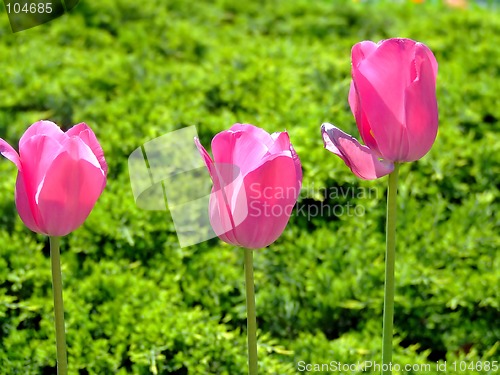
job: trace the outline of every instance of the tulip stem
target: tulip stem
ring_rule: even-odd
[[[396,224],[397,202],[397,189],[399,164],[395,163],[394,171],[389,176],[388,184],[387,203],[386,240],[385,278],[384,299],[383,324],[382,367],[382,374],[387,375],[392,374],[391,367],[392,358],[393,326],[394,317],[395,265]]]
[[[55,329],[56,333],[57,365],[57,375],[67,375],[67,359],[65,334],[64,313],[62,290],[62,281],[60,259],[60,237],[50,237],[50,251],[52,274],[52,279],[54,303]]]
[[[245,257],[244,265],[245,271],[246,296],[247,312],[247,328],[248,350],[248,355],[249,375],[256,375],[258,371],[257,341],[256,336],[256,318],[255,297],[254,286],[253,263],[253,250],[249,249],[244,249]]]

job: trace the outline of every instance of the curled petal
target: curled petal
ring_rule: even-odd
[[[4,140],[0,138],[0,154],[1,154],[6,158],[14,163],[17,167],[20,172],[21,168],[21,162],[18,154],[17,151]]]
[[[219,190],[221,185],[215,165],[212,159],[197,137],[195,137],[194,140],[196,146],[209,172],[211,178],[214,184],[214,189]]]
[[[356,176],[368,180],[379,178],[392,172],[395,165],[391,162],[379,160],[376,154],[369,148],[360,144],[356,139],[330,124],[324,123],[321,128],[325,148],[340,157]]]

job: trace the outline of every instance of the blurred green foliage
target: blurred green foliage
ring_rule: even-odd
[[[84,226],[61,241],[70,371],[74,374],[246,374],[245,303],[241,252],[216,240],[180,249],[169,213],[141,211],[135,205],[128,180],[127,157],[136,147],[166,132],[196,124],[202,143],[208,145],[212,136],[236,122],[253,123],[271,132],[287,129],[303,163],[305,188],[296,211],[282,237],[269,248],[255,253],[259,352],[262,374],[296,374],[300,363],[380,361],[384,257],[385,181],[359,181],[340,160],[324,150],[318,126],[326,120],[353,134],[358,134],[347,101],[350,73],[350,49],[355,42],[399,36],[423,41],[433,50],[439,63],[438,88],[440,131],[432,151],[420,161],[401,167],[398,222],[395,363],[430,363],[434,372],[436,361],[447,361],[449,375],[451,361],[500,360],[500,257],[499,253],[500,121],[500,16],[497,11],[471,6],[465,10],[429,4],[292,0],[288,1],[159,1],[102,0],[81,2],[70,14],[34,29],[12,34],[5,15],[0,18],[0,136],[15,145],[27,126],[40,119],[51,119],[65,128],[84,120],[96,131],[111,169],[107,188]],[[55,354],[48,240],[27,230],[17,216],[13,198],[16,168],[6,160],[0,163],[0,374],[54,374]],[[363,196],[322,197],[321,190],[372,192]],[[326,205],[339,207],[336,212],[308,218],[304,215]],[[346,214],[348,204],[362,209],[362,215]]]

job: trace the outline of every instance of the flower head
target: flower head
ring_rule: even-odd
[[[52,236],[63,236],[80,227],[90,213],[106,184],[107,166],[102,149],[93,132],[85,123],[81,123],[64,132],[55,124],[49,121],[39,121],[30,126],[21,138],[19,144],[19,154],[4,140],[0,138],[0,153],[15,164],[18,170],[15,194],[16,207],[22,220],[28,228],[35,232]]]
[[[210,199],[209,215],[212,227],[217,235],[225,242],[239,246],[256,249],[267,246],[276,240],[282,233],[287,224],[294,205],[300,192],[302,177],[301,163],[292,146],[287,132],[270,134],[255,126],[246,124],[235,124],[229,130],[218,133],[212,140],[213,160],[197,139],[195,141],[213,180],[213,187]]]
[[[356,140],[329,123],[321,125],[325,148],[341,157],[357,176],[364,179],[373,179],[391,173],[394,162],[406,162],[418,160],[429,151],[436,138],[438,126],[438,113],[436,93],[437,62],[430,49],[423,44],[409,39],[396,38],[383,41],[377,44],[370,41],[360,42],[353,47],[351,56],[352,62],[352,80],[349,95],[349,103],[361,136],[366,146],[360,145]]]

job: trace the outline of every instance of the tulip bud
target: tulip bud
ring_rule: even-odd
[[[32,231],[50,236],[64,236],[81,226],[90,213],[106,185],[107,167],[103,151],[91,129],[86,124],[81,123],[64,132],[55,124],[49,121],[39,121],[30,126],[21,138],[19,144],[19,154],[4,140],[0,138],[0,153],[16,165],[18,169],[15,196],[17,210],[23,222]]]
[[[287,132],[275,133],[271,135],[254,125],[235,124],[231,128],[216,135],[212,141],[213,160],[196,138],[195,141],[207,167],[214,184],[210,199],[209,216],[212,227],[221,240],[234,245],[254,249],[265,247],[274,242],[282,233],[287,224],[300,192],[302,177],[301,163],[290,142]]]
[[[323,124],[322,131],[326,148],[341,157],[358,177],[366,179],[378,178],[392,171],[394,162],[408,162],[420,159],[429,151],[435,140],[438,127],[438,113],[436,93],[437,62],[430,49],[423,44],[409,39],[394,38],[383,41],[377,44],[370,41],[359,42],[352,48],[352,80],[349,95],[349,103],[357,124],[361,137],[367,146],[362,146],[354,139],[330,124]]]

